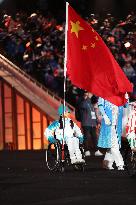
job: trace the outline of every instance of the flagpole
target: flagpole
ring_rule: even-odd
[[[65,122],[64,115],[65,109],[66,99],[65,101],[66,93],[66,75],[67,69],[66,65],[67,61],[67,38],[68,24],[68,7],[69,3],[67,1],[66,4],[66,16],[65,31],[65,52],[64,56],[65,54],[64,59],[64,93],[63,108],[63,123],[64,121],[63,126],[63,135],[62,150],[62,163],[64,160],[64,142],[65,144],[64,139],[64,134]]]
[[[65,97],[66,91],[66,75],[67,69],[66,65],[67,61],[67,38],[68,24],[68,7],[69,3],[67,1],[66,4],[66,16],[65,31],[65,49],[64,64],[64,108],[65,106],[65,102],[66,104],[65,99],[66,95]]]

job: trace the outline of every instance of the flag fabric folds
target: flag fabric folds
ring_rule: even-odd
[[[66,22],[67,26],[67,46],[66,44],[67,53],[66,60],[67,74],[72,83],[73,84],[78,87],[88,91],[96,95],[108,100],[114,104],[118,105],[124,105],[125,103],[124,94],[127,92],[132,92],[133,88],[132,84],[130,82],[116,61],[111,52],[102,39],[98,34],[89,24],[89,23],[82,19],[68,3],[68,10],[67,8],[68,13]]]

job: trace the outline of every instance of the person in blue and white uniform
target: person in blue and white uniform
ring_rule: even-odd
[[[118,170],[124,170],[124,163],[123,158],[120,152],[121,143],[122,129],[122,124],[123,110],[123,106],[118,106],[100,97],[99,97],[98,101],[98,105],[100,112],[102,116],[101,126],[100,131],[98,142],[98,147],[105,148],[107,148],[107,151],[105,155],[104,161],[106,161],[108,162],[107,167],[107,169],[114,169],[113,167],[113,163],[114,161],[116,165]],[[124,97],[127,98],[127,97],[128,96]]]
[[[48,139],[49,143],[55,143],[56,141],[56,139],[60,141],[60,143],[62,143],[64,139],[64,143],[67,144],[71,161],[71,164],[79,163],[83,163],[86,161],[82,158],[82,154],[79,147],[79,144],[82,143],[84,138],[82,133],[79,127],[69,118],[70,110],[62,105],[58,108],[59,120],[54,121],[45,129],[44,136]],[[64,112],[63,114],[63,110],[64,108]]]

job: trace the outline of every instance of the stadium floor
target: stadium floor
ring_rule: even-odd
[[[14,152],[6,151],[1,151],[0,154],[0,205],[58,205],[56,204],[63,205],[87,205],[106,204],[115,205],[121,204],[126,205],[135,204],[136,196],[136,178],[131,178],[126,171],[120,171],[114,170],[110,171],[102,168],[102,157],[96,157],[92,156],[87,160],[87,164],[84,172],[76,171],[70,166],[66,168],[64,173],[53,173],[49,172],[45,166],[44,160],[45,160],[45,151],[18,151]]]

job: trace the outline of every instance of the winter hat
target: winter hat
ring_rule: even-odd
[[[59,116],[64,114],[62,113],[64,112],[70,112],[70,109],[66,106],[65,106],[62,104],[61,104],[58,109],[58,112]]]

